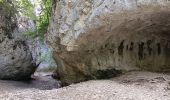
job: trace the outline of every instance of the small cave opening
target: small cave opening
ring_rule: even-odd
[[[118,54],[122,56],[123,56],[124,44],[125,40],[122,40],[122,41],[119,46],[118,49]]]
[[[16,57],[11,57],[12,60],[16,59],[14,58]]]
[[[152,42],[153,41],[149,40],[147,42],[147,47],[149,55],[153,54],[152,53],[152,49],[151,46]]]
[[[133,51],[134,46],[134,42],[132,42],[131,41],[129,50],[132,51]]]
[[[161,53],[161,44],[159,43],[157,43],[157,50],[159,56]]]
[[[138,54],[139,60],[142,60],[143,59],[144,47],[144,42],[142,42],[138,44]]]

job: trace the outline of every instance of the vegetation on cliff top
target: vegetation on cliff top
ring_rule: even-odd
[[[27,39],[32,41],[36,40],[35,41],[38,39],[34,39],[38,37],[41,41],[40,42],[42,48],[46,47],[45,46],[44,42],[45,40],[45,36],[44,36],[47,31],[48,27],[49,24],[51,19],[52,13],[52,8],[53,0],[0,0],[0,8],[3,7],[5,7],[6,12],[10,17],[11,18],[16,18],[16,16],[19,20],[15,19],[8,19],[14,21],[15,21],[15,29],[17,25],[19,27],[21,26],[19,26],[20,22],[19,22],[21,17],[21,19],[22,23],[24,21],[24,25],[28,23],[26,22],[25,21],[25,20],[22,21],[22,16],[27,21],[31,20],[32,21],[36,24],[33,30],[28,28],[27,30],[28,25],[27,27],[26,25],[26,30],[23,31],[23,33]],[[44,51],[39,51],[41,52],[40,56],[39,56],[36,58],[41,60],[39,61],[46,62],[51,66],[53,67],[54,65],[53,66],[54,61],[52,59],[52,50],[50,49],[43,52]],[[19,24],[16,24],[17,20],[19,23]]]
[[[28,19],[33,20],[36,24],[36,30],[32,31],[33,30],[28,30],[28,31],[24,33],[27,37],[36,38],[36,37],[40,37],[41,41],[42,40],[44,39],[44,35],[47,31],[48,25],[49,25],[52,14],[52,8],[53,0],[0,0],[0,3],[6,6],[9,10],[11,14],[16,15],[16,14],[27,17]],[[12,7],[16,9],[11,9]]]

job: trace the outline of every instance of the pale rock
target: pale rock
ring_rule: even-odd
[[[32,58],[31,53],[27,44],[27,43],[22,36],[22,35],[19,34],[17,28],[17,22],[16,16],[11,14],[10,12],[11,12],[14,10],[7,2],[4,7],[4,4],[0,3],[0,79],[19,80],[25,80],[30,78],[31,76],[35,71],[37,67],[33,61],[32,63]],[[6,9],[7,7],[5,6],[9,6],[9,7],[10,8]],[[12,10],[9,12],[8,10]]]
[[[58,65],[58,68],[56,72],[60,75],[62,81],[70,84],[71,83],[83,81],[89,79],[94,79],[99,78],[105,76],[106,78],[111,76],[115,76],[119,73],[119,70],[124,71],[136,70],[143,69],[141,70],[160,71],[170,71],[170,49],[169,45],[170,37],[170,1],[168,0],[74,0],[73,4],[71,4],[75,6],[69,7],[68,1],[56,1],[56,7],[54,10],[53,20],[49,28],[49,31],[47,35],[47,39],[49,44],[54,50],[54,57]],[[64,24],[70,25],[67,29],[67,31],[60,31]]]

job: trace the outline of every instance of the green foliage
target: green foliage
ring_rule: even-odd
[[[37,30],[33,32],[31,31],[29,31],[25,33],[27,36],[28,37],[34,38],[39,37],[40,37],[40,38],[43,42],[45,33],[47,33],[47,30],[51,19],[52,13],[52,6],[53,0],[37,0],[34,5],[29,1],[31,0],[21,0],[19,4],[20,12],[21,12],[25,15],[33,20],[36,20],[36,24],[37,28],[36,28]],[[35,15],[35,7],[38,7],[36,6],[40,6],[41,11],[39,15]]]
[[[29,38],[33,39],[37,37],[36,31],[28,30],[29,31],[22,33],[27,37],[25,38]]]
[[[12,2],[11,0],[0,0],[0,6],[4,7],[11,18],[16,16],[17,10],[15,7],[15,6]]]
[[[43,39],[44,39],[44,35],[47,31],[50,21],[52,14],[52,0],[42,0],[40,3],[42,11],[41,12],[38,18],[38,22],[37,20],[38,24],[37,22],[38,36],[39,36]]]
[[[13,0],[13,4],[15,4],[15,8],[16,8],[18,13],[19,13],[20,16],[24,16],[29,19],[35,21],[37,20],[37,17],[35,13],[35,6],[36,8],[35,4],[34,4],[29,0]],[[23,34],[28,38],[33,38],[33,39],[37,37],[38,36],[36,31],[38,30],[28,30],[24,33]]]
[[[15,1],[16,0],[12,1],[15,2],[13,3],[17,5],[15,6],[20,14],[32,19],[32,20],[36,20],[35,9],[35,5],[29,0],[17,0]]]
[[[52,13],[52,8],[53,0],[34,0],[34,2],[31,2],[31,0],[0,0],[0,7],[3,7],[7,13],[8,14],[9,20],[11,20],[18,21],[15,19],[17,14],[17,16],[19,16],[26,17],[26,21],[28,19],[35,21],[36,25],[36,30],[31,30],[31,29],[26,32],[22,33],[28,38],[34,39],[37,37],[38,37],[43,41],[44,41],[44,34],[47,33],[47,29],[49,25],[51,19]],[[40,61],[43,61],[49,63],[49,67],[50,66],[48,70],[51,70],[55,68],[54,61],[52,58],[52,50],[50,49],[45,52],[41,51],[42,55],[40,55]],[[37,15],[36,12],[36,7],[39,6],[41,10],[40,14]],[[42,44],[40,45],[44,45],[44,42],[41,42]],[[10,19],[11,18],[13,18],[14,19]]]
[[[36,29],[35,31],[29,30],[23,34],[27,35],[26,36],[26,37],[33,38],[40,37],[41,40],[44,40],[44,36],[47,31],[51,18],[52,14],[52,8],[53,0],[34,0],[34,2],[31,2],[31,0],[0,0],[0,3],[4,4],[7,8],[8,10],[9,8],[10,13],[14,15],[19,14],[19,15],[27,17],[27,18],[36,22]],[[36,15],[36,7],[39,6],[40,6],[41,11],[39,15]],[[7,3],[7,5],[3,2],[9,2],[11,3]],[[16,9],[13,9],[14,7]],[[13,8],[11,8],[12,6]]]

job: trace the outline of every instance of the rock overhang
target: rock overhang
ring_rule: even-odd
[[[77,1],[70,1],[74,6],[68,6],[66,1],[64,6],[61,1],[57,3],[53,20],[54,20],[49,28],[49,32],[47,38],[50,44],[53,48],[55,50],[54,57],[59,66],[57,71],[61,76],[61,80],[70,83],[74,82],[78,82],[84,80],[97,77],[93,73],[103,70],[103,71],[108,69],[125,70],[127,71],[132,70],[137,70],[141,69],[153,71],[170,71],[169,39],[170,35],[170,20],[169,1],[165,0],[151,0],[147,1],[143,0],[127,0],[123,1],[117,0],[99,0],[87,1],[89,0]],[[76,15],[75,17],[72,15]]]

